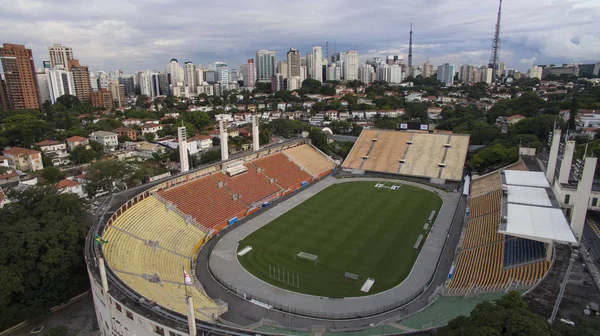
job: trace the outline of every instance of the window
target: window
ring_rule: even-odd
[[[154,326],[154,331],[156,334],[164,336],[165,335],[164,331],[164,328],[162,328],[158,326]]]
[[[114,303],[116,304],[116,308],[118,311],[122,313],[122,308],[120,304],[118,303]]]
[[[566,194],[565,196],[565,200],[564,204],[569,204],[570,198],[570,194]]]
[[[134,320],[133,317],[133,315],[131,311],[127,311],[126,309],[126,315],[129,319]]]
[[[598,198],[593,198],[592,202],[592,206],[597,206],[598,204]]]
[[[566,216],[568,220],[570,218],[571,210],[572,209],[566,209]]]

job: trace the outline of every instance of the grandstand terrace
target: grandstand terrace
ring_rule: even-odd
[[[247,163],[243,165],[249,170],[241,175],[230,177],[220,172],[212,175],[217,181],[221,181],[224,183],[224,187],[233,194],[240,195],[240,200],[248,206],[249,206],[257,202],[277,195],[281,190],[276,184],[271,182],[268,177],[258,171],[256,167],[251,164]]]
[[[429,133],[414,131],[375,130],[363,130],[342,166],[344,170],[356,173],[369,172],[394,174],[422,178],[426,178],[440,182],[447,181],[461,181],[469,142],[469,135],[461,135]]]
[[[527,177],[522,174],[508,174],[512,171],[530,174],[524,162],[520,161],[505,168],[503,173],[497,171],[476,179],[471,183],[470,194],[468,201],[468,219],[463,229],[463,237],[451,277],[447,284],[448,293],[465,294],[477,291],[485,291],[504,290],[512,285],[524,288],[534,285],[546,274],[551,264],[552,240],[545,240],[540,237],[525,238],[512,235],[503,218],[506,214],[508,202],[517,202],[520,207],[530,204],[552,207],[549,201],[544,199],[547,191],[543,187],[533,188],[522,186],[503,185],[505,179],[504,175],[510,175],[510,179],[520,183],[538,183],[545,182],[545,178],[531,176],[529,182]],[[531,225],[531,219],[519,216],[519,227]],[[557,209],[546,208],[546,211],[553,211]],[[502,196],[505,192],[510,196]]]
[[[186,311],[184,284],[182,269],[191,270],[191,262],[198,247],[204,240],[207,234],[192,224],[187,224],[185,220],[175,212],[168,209],[163,203],[153,196],[149,196],[133,205],[127,211],[117,218],[105,232],[102,238],[108,242],[103,247],[104,255],[109,266],[123,282],[149,300],[169,309],[182,313]],[[194,299],[195,307],[199,313],[197,317],[203,320],[210,320],[221,313],[220,308],[200,289],[194,286],[189,286],[188,291]]]
[[[308,173],[304,171],[290,160],[287,156],[281,153],[278,153],[260,158],[252,161],[252,164],[261,170],[261,173],[270,178],[274,179],[275,183],[285,190],[289,190],[299,188],[303,182],[309,182],[313,179]]]
[[[315,148],[309,145],[305,144],[299,146],[293,147],[282,152],[286,155],[297,165],[303,168],[313,176],[318,177],[328,174],[335,168],[336,164],[326,156],[321,153]]]

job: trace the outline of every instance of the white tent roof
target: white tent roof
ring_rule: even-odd
[[[527,186],[532,187],[551,188],[543,172],[517,171],[505,170],[504,172],[506,184],[510,185]]]
[[[498,232],[529,239],[548,242],[554,241],[568,243],[577,243],[569,225],[560,209],[549,208],[515,204],[508,204],[507,224],[505,232],[501,230]]]
[[[543,206],[552,207],[552,204],[545,189],[543,188],[537,188],[527,187],[508,185],[508,203],[518,203],[523,204]]]

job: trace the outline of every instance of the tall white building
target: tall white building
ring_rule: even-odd
[[[312,79],[319,80],[317,81],[323,82],[322,73],[323,72],[322,67],[323,62],[322,47],[320,46],[313,46],[312,50],[311,59],[311,71],[310,75]]]
[[[277,63],[276,72],[281,74],[285,80],[288,76],[288,65],[287,61],[283,60]]]
[[[124,74],[123,70],[117,69],[118,70],[114,70],[110,71],[109,76],[110,79],[114,81],[118,81],[118,79],[122,77]]]
[[[51,103],[54,104],[58,98],[66,94],[75,95],[75,90],[73,78],[73,74],[63,69],[58,68],[56,69],[45,69],[48,84],[48,88],[50,100]]]
[[[534,78],[541,79],[542,75],[542,67],[536,66],[534,65],[529,69],[528,74],[530,78]]]
[[[450,63],[445,63],[445,64],[438,66],[437,75],[437,80],[447,85],[451,85],[453,84],[454,76],[454,66],[449,64]]]
[[[303,83],[308,77],[308,75],[307,66],[300,66],[300,75],[301,83]]]
[[[333,80],[338,81],[341,79],[341,70],[339,66],[338,67],[336,63],[332,63],[327,67],[326,76],[326,80],[329,81]]]
[[[473,75],[474,67],[470,65],[466,64],[465,64],[460,67],[459,74],[459,80],[463,82],[464,83],[468,83],[473,81]]]
[[[60,44],[54,44],[48,48],[51,66],[51,69],[61,65],[64,69],[69,69],[68,61],[73,59],[73,52],[71,47],[67,47]]]
[[[229,73],[227,64],[222,62],[215,62],[214,64],[217,77],[217,82],[221,83],[222,87],[226,87],[229,83]]]
[[[99,91],[98,80],[98,79],[95,73],[93,72],[89,72],[90,84],[92,91]]]
[[[371,83],[374,74],[374,70],[372,66],[368,64],[361,64],[358,69],[358,75],[357,79],[362,82],[365,83]]]
[[[491,84],[493,80],[493,69],[491,68],[482,68],[482,79],[481,81],[486,83]]]
[[[152,79],[153,72],[149,70],[144,70],[146,71],[139,72],[138,81],[138,86],[139,84],[141,94],[143,94],[149,97],[153,97],[153,83]]]
[[[256,53],[256,60],[257,80],[261,82],[271,82],[271,78],[276,72],[275,51],[265,50],[258,50]]]
[[[346,54],[345,61],[343,65],[344,68],[343,73],[343,79],[350,81],[358,79],[358,74],[359,60],[357,51],[347,51]]]
[[[432,76],[433,74],[433,64],[430,63],[428,59],[423,65],[422,68],[421,73],[422,71],[422,77],[424,78],[428,78]]]
[[[401,66],[398,64],[392,64],[389,68],[389,82],[392,83],[401,83],[403,79],[403,74]]]
[[[47,69],[37,69],[36,72],[38,87],[40,94],[40,103],[43,104],[47,101],[50,101],[49,87],[48,82],[47,75],[45,71]],[[2,79],[0,74],[0,80]]]
[[[242,71],[242,76],[245,88],[246,87],[254,87],[256,82],[255,75],[255,70],[254,59],[248,59],[244,69],[244,71]]]
[[[176,86],[179,84],[177,83],[183,82],[184,78],[184,73],[183,69],[179,64],[177,59],[171,59],[171,60],[167,66],[166,71],[168,75],[169,79],[169,84]]]
[[[389,64],[383,63],[378,66],[376,70],[376,75],[377,81],[382,81],[389,82],[390,68]]]
[[[195,92],[195,89],[197,85],[196,76],[196,65],[190,61],[186,61],[184,65],[184,86],[188,87],[191,92]]]
[[[290,76],[292,77],[288,77],[286,81],[287,83],[287,90],[290,91],[297,90],[301,88],[302,84],[301,77],[299,76]]]
[[[98,86],[98,90],[104,89],[108,89],[109,87],[109,77],[107,73],[103,71],[98,71],[97,76]]]
[[[300,52],[297,50],[292,48],[288,51],[287,56],[287,67],[288,71],[287,76],[288,78],[294,76],[300,76],[301,58]]]

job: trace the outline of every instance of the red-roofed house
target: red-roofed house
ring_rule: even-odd
[[[4,156],[8,158],[9,167],[19,170],[30,171],[35,171],[44,169],[41,154],[41,152],[34,150],[17,147],[11,147],[13,148],[3,150]]]
[[[87,197],[86,196],[86,195],[82,184],[76,181],[68,179],[64,179],[55,184],[54,187],[59,190],[60,193],[73,193],[77,195],[81,198]]]
[[[187,140],[188,145],[187,143],[189,154],[193,155],[203,150],[207,149],[212,148],[212,137],[208,135],[195,135]]]
[[[514,115],[507,118],[508,123],[513,124],[515,124],[520,121],[524,119],[526,119],[527,118],[519,114],[515,115]]]
[[[53,165],[57,166],[70,163],[69,155],[67,151],[67,144],[61,141],[51,140],[44,140],[35,144],[40,147],[40,148],[45,155],[51,159]]]
[[[154,134],[156,138],[156,132],[163,129],[163,127],[161,124],[153,123],[147,123],[141,126],[142,134],[144,135],[150,133]]]
[[[135,141],[137,140],[136,131],[136,130],[131,128],[125,127],[120,127],[116,129],[115,129],[111,132],[116,133],[120,136],[126,136],[132,140]]]
[[[69,138],[65,139],[68,149],[68,151],[73,151],[74,148],[78,146],[84,146],[89,149],[89,139],[79,136],[74,136]]]

